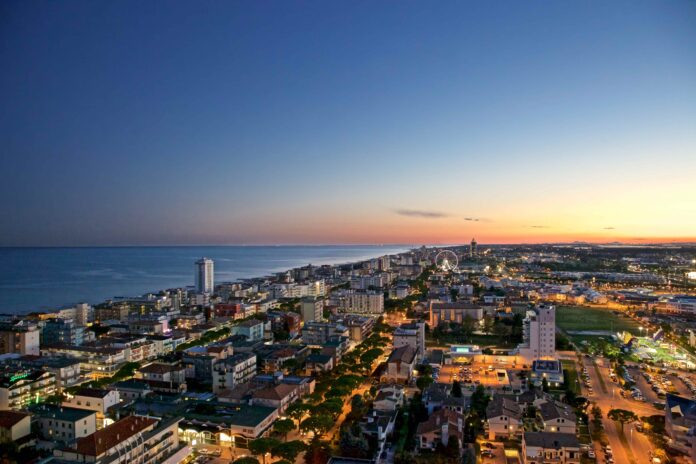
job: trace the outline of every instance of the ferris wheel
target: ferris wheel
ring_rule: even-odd
[[[453,271],[457,270],[458,263],[458,259],[455,253],[449,250],[443,250],[437,254],[436,259],[436,264],[437,268],[443,271]]]

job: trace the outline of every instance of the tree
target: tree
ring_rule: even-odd
[[[315,436],[319,436],[331,429],[334,423],[333,417],[323,414],[314,414],[308,418],[303,421],[300,425],[300,430],[306,433],[312,431]]]
[[[311,405],[304,403],[299,402],[295,402],[288,406],[286,413],[290,418],[296,421],[299,427],[300,423],[304,417],[311,409]]]
[[[302,442],[298,440],[293,440],[293,441],[282,443],[276,446],[271,452],[272,455],[284,459],[294,463],[298,455],[302,452],[306,450],[307,446]]]
[[[476,321],[472,317],[467,314],[463,319],[461,325],[461,331],[464,337],[468,338],[474,333]]]
[[[291,419],[279,419],[274,423],[273,428],[274,431],[284,436],[284,440],[287,441],[287,434],[295,429],[295,422]]]
[[[433,378],[429,376],[421,376],[417,378],[416,384],[417,388],[422,392],[423,391],[434,382]]]
[[[456,398],[461,398],[463,394],[462,391],[460,382],[456,381],[453,384],[452,388],[451,395]]]
[[[257,459],[253,457],[247,456],[248,457],[243,457],[233,461],[233,464],[260,464],[258,460]]]
[[[281,443],[277,440],[272,438],[260,438],[249,442],[248,448],[252,454],[262,456],[262,462],[265,464],[265,455],[270,452]]]
[[[493,318],[490,315],[486,314],[483,319],[482,330],[486,335],[490,335],[492,333],[494,322]]]
[[[637,420],[638,416],[632,411],[621,409],[611,409],[608,413],[607,417],[613,421],[621,423],[621,428],[623,433],[625,424]]]

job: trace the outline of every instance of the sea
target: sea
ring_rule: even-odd
[[[194,262],[204,256],[215,260],[215,282],[223,282],[246,278],[259,277],[305,265],[340,264],[359,261],[388,254],[395,254],[410,250],[410,246],[354,245],[336,246],[183,246],[137,247],[0,248],[0,313],[21,314],[29,312],[54,310],[81,302],[95,304],[117,296],[136,296],[169,288],[192,286],[194,282]]]

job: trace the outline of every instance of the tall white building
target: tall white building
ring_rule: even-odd
[[[214,260],[207,258],[202,258],[196,262],[196,271],[195,275],[196,285],[196,289],[198,293],[211,294],[214,290]]]
[[[551,305],[538,305],[535,309],[527,311],[526,317],[523,322],[523,343],[518,346],[517,351],[520,356],[524,357],[526,361],[531,361],[539,359],[555,359],[556,355],[555,346],[555,333],[556,329],[555,318],[555,307]]]

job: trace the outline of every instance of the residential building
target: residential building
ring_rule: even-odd
[[[435,301],[430,301],[430,316],[429,323],[431,328],[435,328],[444,323],[456,323],[461,324],[467,317],[475,321],[479,321],[483,319],[483,309],[481,306],[464,302],[454,302],[454,303]]]
[[[262,340],[264,339],[264,322],[256,319],[250,319],[237,324],[232,327],[232,335],[241,335],[246,336],[248,341],[252,342]]]
[[[555,316],[555,307],[551,305],[539,305],[532,310],[527,311],[526,317],[523,322],[523,343],[517,347],[516,352],[529,363],[537,359],[554,359],[556,354],[555,349],[555,335],[556,331]]]
[[[4,375],[0,376],[0,410],[18,410],[23,408],[32,403],[38,403],[55,394],[56,390],[56,384],[55,377],[52,373],[39,369],[17,370],[6,370]]]
[[[465,416],[462,414],[445,409],[441,409],[430,415],[427,421],[418,424],[416,435],[419,448],[426,450],[435,450],[439,444],[447,446],[450,440],[456,440],[460,449],[462,445],[464,433],[463,431]]]
[[[380,411],[389,411],[393,412],[400,408],[404,403],[404,389],[403,385],[394,384],[390,385],[383,385],[378,388],[373,404],[373,409]]]
[[[15,411],[5,410],[0,412],[0,445],[5,444],[14,443],[20,448],[27,444],[31,434],[31,414]]]
[[[52,373],[55,377],[56,385],[56,391],[59,393],[65,389],[79,384],[83,380],[81,376],[80,362],[74,359],[59,357],[43,356],[39,357],[35,356],[26,356],[6,361],[5,364],[18,369],[40,369]]]
[[[334,366],[334,359],[331,355],[316,354],[310,354],[305,360],[305,370],[308,375],[311,375],[311,373],[319,373],[328,372],[332,370]]]
[[[486,411],[488,434],[488,440],[505,439],[513,438],[522,432],[522,411],[519,405],[514,401],[505,397],[495,396],[488,405]]]
[[[696,422],[696,400],[686,398],[676,395],[668,394],[665,401],[665,431],[669,439],[668,443],[669,447],[673,448],[689,456],[692,460],[696,459]]]
[[[279,414],[283,414],[289,405],[296,401],[300,396],[299,386],[283,383],[277,385],[273,385],[254,391],[251,396],[251,404],[265,406],[274,408],[278,410]]]
[[[339,309],[341,312],[361,314],[381,315],[384,311],[384,293],[379,291],[371,291],[347,290],[339,300]]]
[[[127,464],[131,463],[152,464],[177,464],[183,461],[190,452],[190,448],[180,444],[178,435],[180,418],[176,418],[159,421],[150,417],[128,416],[112,424],[85,437],[78,439],[74,448],[54,449],[54,457],[65,461],[88,462],[96,464]]]
[[[29,409],[33,415],[33,422],[38,426],[36,427],[41,439],[65,446],[74,444],[75,440],[89,435],[97,431],[96,415],[95,411],[60,406],[53,404],[42,404]]]
[[[413,322],[415,323],[403,324],[396,328],[393,333],[393,347],[398,348],[404,346],[411,346],[416,351],[416,355],[419,360],[422,359],[425,354],[425,322]]]
[[[211,294],[214,290],[214,260],[207,258],[203,258],[195,262],[196,265],[195,282],[197,292],[203,294]]]
[[[567,433],[533,432],[524,432],[522,442],[522,458],[524,464],[544,464],[548,463],[569,464],[579,464],[581,461],[581,452],[579,442],[575,434]]]
[[[247,444],[249,439],[255,439],[261,437],[272,425],[274,421],[278,419],[279,415],[277,408],[257,405],[251,405],[244,403],[232,405],[221,403],[215,404],[218,413],[214,416],[190,414],[186,413],[180,427],[181,438],[188,443],[204,443],[206,438],[210,436],[210,426],[205,424],[218,424],[227,436],[218,435],[221,444],[229,445],[229,443],[238,444]]]
[[[552,400],[542,400],[537,403],[538,416],[544,432],[551,432],[575,434],[577,430],[576,421],[576,416],[572,408],[568,405]]]
[[[118,390],[108,390],[89,388],[81,388],[73,394],[68,396],[61,404],[64,406],[92,411],[96,413],[97,428],[102,428],[110,409],[120,404],[120,396]]]
[[[375,323],[375,319],[374,317],[349,314],[341,314],[336,321],[348,328],[350,340],[354,342],[360,342],[366,339],[371,333]]]
[[[416,359],[416,350],[410,346],[402,346],[402,347],[394,349],[387,360],[387,369],[384,377],[386,381],[401,382],[407,382],[411,380],[417,362]]]
[[[16,321],[12,322],[4,322],[0,323],[0,354],[13,353],[18,353],[22,355],[29,355],[38,356],[40,353],[40,332],[36,324],[31,323],[27,321]]]
[[[340,337],[344,337],[348,338],[349,333],[348,328],[339,323],[329,322],[307,322],[302,329],[302,339],[305,344],[312,345],[323,345],[333,338]]]
[[[123,303],[116,303],[114,304],[106,304],[95,307],[94,312],[94,316],[95,322],[110,321],[114,320],[124,322],[128,321],[130,310],[129,304]]]
[[[303,322],[305,323],[323,320],[323,313],[324,303],[323,299],[321,299],[314,297],[306,297],[301,300],[300,306],[300,310]]]
[[[42,345],[56,345],[79,346],[83,344],[84,336],[84,327],[79,325],[74,321],[70,319],[53,318],[42,322],[43,326],[42,333]]]
[[[238,385],[246,383],[251,380],[256,373],[257,356],[253,353],[237,353],[217,362],[214,366],[212,375],[213,387],[213,392],[217,394],[227,389],[232,389]]]

